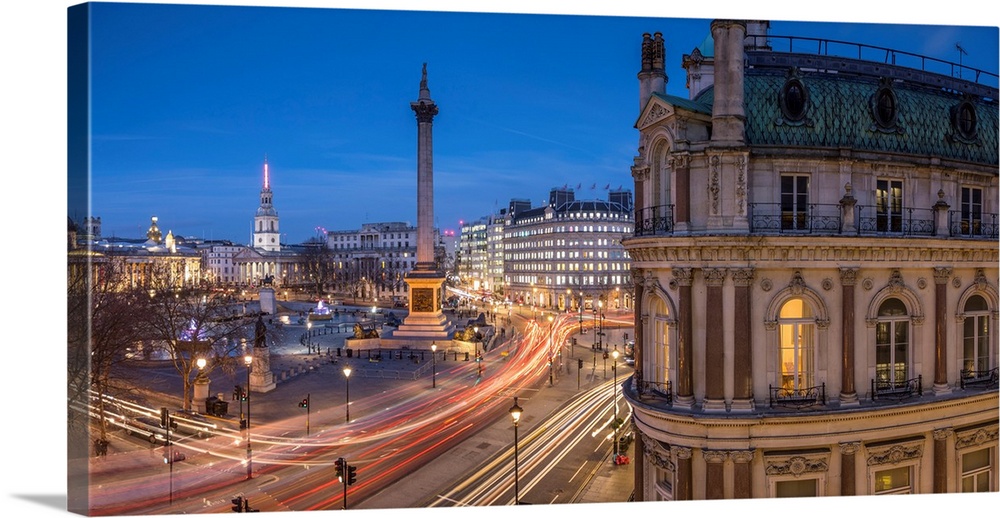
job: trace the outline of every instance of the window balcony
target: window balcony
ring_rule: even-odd
[[[871,379],[871,399],[874,401],[880,399],[902,400],[915,396],[922,396],[922,375],[916,376],[918,377],[900,381],[882,380]]]
[[[897,212],[880,212],[876,206],[858,205],[857,209],[858,234],[864,234],[910,236],[933,236],[935,232],[935,224],[934,211],[930,209],[905,208]]]
[[[796,408],[797,409],[819,405],[824,407],[827,403],[825,387],[825,382],[820,385],[806,388],[791,389],[769,386],[769,407],[773,408],[777,406]]]
[[[636,209],[636,216],[633,235],[635,236],[668,235],[673,233],[674,227],[674,214],[673,216],[674,204]]]
[[[998,214],[992,213],[983,213],[976,215],[961,211],[949,211],[949,232],[952,237],[959,237],[977,239],[988,239],[997,240],[1000,235],[1000,220],[998,220]]]
[[[842,232],[841,217],[842,206],[835,204],[810,204],[798,210],[784,210],[781,203],[750,203],[749,207],[750,211],[749,217],[750,233],[806,234],[838,234]]]
[[[651,399],[669,406],[672,402],[672,385],[670,381],[663,383],[658,382],[640,381],[636,388],[638,397],[644,399]]]
[[[960,385],[962,389],[971,388],[997,388],[1000,384],[998,381],[998,367],[988,370],[970,370],[964,369],[960,371]]]

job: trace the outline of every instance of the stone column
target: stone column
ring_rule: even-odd
[[[673,158],[673,164],[676,182],[676,200],[675,225],[678,230],[687,230],[690,220],[690,156],[686,155],[679,155]]]
[[[842,340],[841,362],[842,366],[842,376],[840,397],[841,405],[858,405],[859,403],[855,387],[854,356],[855,310],[854,289],[858,268],[840,268],[840,274],[842,289],[842,326],[841,330]]]
[[[947,443],[953,432],[952,428],[934,429],[932,433],[934,442],[933,451],[933,493],[937,494],[942,493],[948,493],[948,452]]]
[[[411,109],[415,112],[418,124],[417,204],[417,261],[415,269],[423,271],[435,271],[433,232],[433,170],[432,125],[434,116],[438,114],[439,108],[430,97],[427,81],[426,63],[424,63],[417,101],[411,103]]]
[[[732,270],[733,281],[735,286],[734,329],[734,392],[732,410],[753,410],[752,387],[753,383],[752,374],[752,332],[751,311],[752,307],[751,288],[754,276],[754,268],[741,268]]]
[[[635,343],[633,352],[635,360],[633,382],[640,385],[643,378],[643,350],[645,341],[644,334],[644,309],[643,305],[644,289],[643,269],[632,269],[632,278],[634,289],[634,297],[633,301],[634,311],[634,329],[633,331]]]
[[[703,457],[706,463],[706,492],[705,499],[708,500],[725,498],[724,491],[724,465],[726,457],[726,453],[721,451],[703,450]]]
[[[725,383],[724,324],[729,312],[724,309],[722,287],[727,270],[723,268],[705,268],[703,273],[707,288],[707,296],[703,315],[706,323],[705,366],[705,390],[704,411],[725,411]]]
[[[851,496],[856,495],[856,455],[860,448],[860,442],[844,442],[839,444],[840,448],[841,462],[841,479],[840,496]]]
[[[946,328],[947,316],[947,284],[952,272],[951,268],[937,266],[934,270],[935,294],[935,337],[934,390],[935,394],[946,394],[951,392],[950,387],[947,382],[947,345]]]
[[[692,449],[684,447],[672,447],[676,452],[676,482],[674,496],[675,500],[693,500],[692,475]]]
[[[634,455],[635,459],[633,473],[633,481],[634,501],[639,502],[644,501],[644,467],[647,463],[643,454],[645,450],[644,443],[644,434],[638,431],[633,425],[633,429],[636,429],[637,431],[634,435]]]
[[[751,465],[754,455],[754,450],[736,450],[728,452],[729,456],[734,462],[734,488],[733,498],[738,499],[747,499],[752,498],[752,474]]]
[[[689,408],[693,407],[694,401],[693,395],[692,312],[691,298],[692,294],[692,273],[690,268],[674,268],[672,272],[677,283],[679,292],[678,310],[679,314],[677,319],[678,325],[677,364],[677,378],[676,397],[673,402],[675,406]]]

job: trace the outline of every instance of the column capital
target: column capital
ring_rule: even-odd
[[[692,449],[688,447],[675,446],[671,446],[671,450],[675,452],[675,454],[678,459],[690,459],[692,456]]]
[[[692,268],[673,268],[671,272],[677,284],[681,286],[692,286],[693,277]]]
[[[730,450],[726,452],[731,459],[736,463],[750,463],[753,459],[755,454],[755,450],[751,449],[749,450]]]
[[[839,270],[841,282],[842,286],[855,286],[857,278],[858,268],[840,268]]]
[[[734,283],[736,286],[743,287],[749,286],[753,283],[755,272],[755,268],[749,267],[751,268],[736,268],[731,270]]]
[[[720,463],[724,462],[728,455],[726,451],[716,450],[703,450],[702,453],[704,458],[707,463]]]
[[[934,267],[934,278],[935,284],[941,285],[947,283],[952,273],[952,268],[948,267]]]
[[[860,449],[860,441],[852,441],[848,442],[843,442],[839,443],[839,447],[841,455],[855,455]]]
[[[954,430],[950,426],[945,428],[935,429],[932,432],[933,439],[936,441],[942,441],[947,439],[954,434]]]
[[[702,271],[705,281],[708,286],[722,286],[727,272],[727,268],[704,268]]]

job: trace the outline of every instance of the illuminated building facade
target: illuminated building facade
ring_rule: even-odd
[[[998,119],[996,74],[966,69],[954,76],[957,65],[891,50],[891,58],[872,62],[858,57],[873,49],[853,45],[847,57],[796,50],[829,46],[770,34],[768,21],[711,21],[711,40],[684,56],[689,98],[666,95],[663,36],[644,34],[640,73],[639,145],[632,169],[636,193],[635,232],[623,244],[631,257],[635,291],[636,373],[623,386],[636,433],[635,496],[641,501],[998,491]]]
[[[605,309],[631,308],[631,279],[629,254],[622,245],[622,239],[630,235],[633,227],[633,203],[631,190],[609,190],[608,200],[576,200],[573,188],[551,189],[548,205],[532,208],[527,200],[512,200],[508,206],[503,238],[504,260],[504,282],[507,296],[513,304],[542,308],[564,310],[594,309],[602,301]]]

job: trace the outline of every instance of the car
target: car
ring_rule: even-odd
[[[624,360],[627,365],[634,365],[635,361],[635,360],[634,356],[630,355],[626,355],[625,357],[624,355]]]

